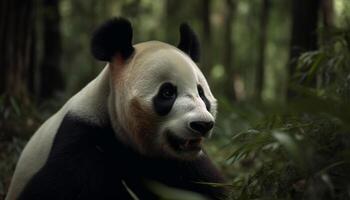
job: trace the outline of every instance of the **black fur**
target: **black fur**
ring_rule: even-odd
[[[205,104],[208,111],[210,111],[211,107],[211,105],[209,101],[205,95],[204,91],[201,85],[198,85],[197,88],[199,95]]]
[[[194,62],[198,62],[200,58],[200,45],[197,37],[195,33],[188,24],[184,23],[180,25],[180,41],[178,45],[178,48],[186,53],[191,57]]]
[[[104,127],[99,127],[88,123],[69,114],[64,119],[55,137],[53,145],[47,161],[40,170],[30,181],[26,186],[19,199],[47,199],[54,200],[63,199],[67,200],[72,199],[132,199],[122,183],[122,179],[136,195],[142,199],[159,199],[148,188],[143,180],[154,180],[172,187],[180,188],[197,192],[214,199],[220,199],[226,196],[224,188],[217,188],[197,183],[199,182],[223,182],[223,178],[207,157],[203,157],[192,161],[183,161],[149,158],[141,155],[126,147],[115,138],[115,134],[110,126]]]
[[[177,95],[177,88],[170,83],[165,83],[161,85],[161,86],[158,93],[157,94],[153,99],[153,105],[155,112],[161,116],[167,115],[171,110],[176,99]],[[167,92],[173,94],[171,95],[165,95],[163,94]]]
[[[123,59],[126,59],[133,53],[134,49],[132,45],[132,41],[133,33],[131,23],[127,19],[121,18],[114,18],[109,20],[100,26],[94,33],[91,42],[91,51],[94,57],[99,60],[104,61],[111,61],[112,57],[116,55],[116,53],[120,53]]]

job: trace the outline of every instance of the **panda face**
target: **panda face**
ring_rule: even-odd
[[[127,64],[123,68],[113,83],[116,91],[115,105],[117,116],[119,126],[123,126],[126,139],[133,146],[141,152],[147,155],[154,156],[174,157],[182,159],[193,158],[199,155],[202,151],[202,142],[211,135],[214,124],[216,112],[216,101],[211,92],[205,78],[194,62],[185,54],[173,46],[158,42],[147,42],[135,46],[135,54]]]

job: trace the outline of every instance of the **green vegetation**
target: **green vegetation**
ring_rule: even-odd
[[[349,30],[339,30],[331,36],[331,39],[318,50],[301,55],[298,62],[298,71],[293,79],[293,88],[297,96],[285,105],[277,106],[254,107],[250,104],[238,105],[231,107],[225,108],[226,112],[220,117],[217,132],[224,135],[218,135],[214,144],[226,144],[221,147],[214,149],[214,157],[218,157],[222,166],[231,178],[233,199],[345,199],[349,199],[350,173],[350,116],[349,97],[350,34]],[[322,84],[315,88],[301,86],[300,83],[309,84],[316,78],[322,79]]]

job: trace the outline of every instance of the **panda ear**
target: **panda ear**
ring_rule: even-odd
[[[111,61],[114,56],[118,53],[122,59],[126,60],[133,53],[134,49],[132,45],[132,39],[133,33],[131,23],[126,19],[117,17],[111,19],[107,21],[95,30],[92,37],[91,42],[91,51],[94,57],[99,60],[104,61]]]
[[[200,45],[197,37],[195,33],[187,23],[182,23],[179,30],[180,32],[180,40],[178,46],[179,49],[186,53],[191,57],[194,62],[198,62],[200,58]]]

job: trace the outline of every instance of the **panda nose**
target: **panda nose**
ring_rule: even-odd
[[[212,121],[206,122],[208,121],[195,121],[190,123],[190,128],[195,131],[200,133],[201,135],[206,136],[209,131],[213,128],[214,124],[214,122]]]

